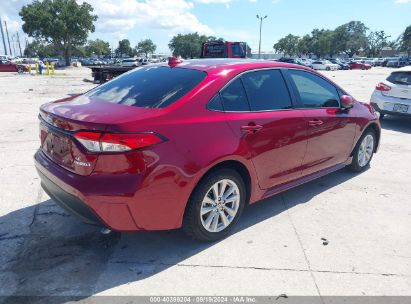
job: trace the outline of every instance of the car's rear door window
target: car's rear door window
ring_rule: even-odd
[[[281,70],[263,70],[246,73],[241,77],[249,100],[251,111],[263,111],[287,109],[293,108],[292,107],[291,99],[287,87],[280,71]]]
[[[242,83],[241,78],[237,78],[221,91],[221,98],[223,102],[223,107],[225,111],[243,112],[250,111],[250,109],[246,93],[244,87]]]
[[[206,77],[206,73],[198,70],[183,68],[172,68],[165,66],[147,66],[132,71],[110,81],[86,93],[88,97],[113,103],[121,104],[138,107],[151,108],[163,108],[175,102],[185,95],[200,83]]]
[[[302,103],[304,108],[318,108],[339,107],[339,95],[335,86],[330,83],[322,78],[312,73],[299,70],[289,70],[290,77],[294,83],[298,94]]]

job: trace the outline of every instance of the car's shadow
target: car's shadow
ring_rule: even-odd
[[[381,121],[381,125],[383,129],[385,129],[399,132],[411,134],[411,119],[410,117],[400,116],[392,116],[388,115],[384,117],[385,118]]]
[[[143,280],[185,260],[215,245],[217,243],[200,243],[187,238],[180,230],[159,232],[150,232],[104,235],[100,234],[99,228],[83,224],[73,217],[65,213],[49,199],[37,205],[17,210],[0,218],[0,244],[7,259],[0,268],[5,285],[0,286],[0,296],[8,295],[11,297],[0,297],[0,302],[9,303],[16,303],[16,296],[56,296],[45,300],[41,298],[18,298],[18,302],[37,303],[65,303],[72,297],[85,298],[99,292],[133,281]],[[344,169],[248,207],[232,234],[238,233],[280,213],[299,204],[308,203],[314,196],[356,176],[357,175]],[[134,271],[133,275],[119,273],[125,267],[112,267],[114,263],[127,263],[127,269]],[[19,229],[23,223],[27,224],[25,229]]]

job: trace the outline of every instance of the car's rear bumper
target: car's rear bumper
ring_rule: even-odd
[[[371,98],[371,104],[378,113],[385,114],[398,115],[407,116],[411,115],[411,99],[405,99],[388,96],[383,95],[380,91],[375,90],[372,95]],[[398,112],[394,111],[394,105],[397,104],[408,105],[408,112]]]
[[[124,192],[124,187],[120,187],[125,183],[131,185],[129,191],[137,191],[133,189],[139,184],[136,179],[132,180],[122,179],[117,176],[82,176],[74,174],[60,167],[53,162],[39,149],[34,157],[36,168],[41,179],[41,184],[46,193],[58,204],[72,214],[78,217],[86,223],[94,224],[109,228],[115,231],[135,231],[142,230],[136,223],[130,211],[128,204],[132,196],[113,192],[112,189],[113,185],[120,184],[119,188],[123,188],[121,192]]]
[[[39,175],[41,179],[41,185],[44,190],[50,197],[50,198],[64,209],[70,213],[76,216],[86,223],[91,224],[102,226],[106,226],[87,205],[82,201],[78,198],[71,194],[65,191],[54,183],[48,178],[39,170],[37,170]]]

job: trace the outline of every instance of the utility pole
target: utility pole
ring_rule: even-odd
[[[14,56],[16,56],[16,52],[14,38],[15,40],[15,35],[12,35],[12,44]]]
[[[7,53],[7,50],[5,40],[3,29],[2,23],[1,21],[1,17],[0,19],[0,26],[1,30],[2,38],[4,49],[5,55],[9,55]]]
[[[17,35],[17,39],[19,47],[20,53],[20,57],[23,57],[21,46],[19,36],[18,30],[16,33]]]
[[[258,57],[260,60],[261,54],[261,40],[262,28],[262,24],[263,20],[267,18],[268,17],[267,15],[263,17],[261,17],[258,15],[256,15],[257,19],[261,20],[260,21],[260,28],[259,43],[259,50]]]
[[[12,56],[12,54],[10,42],[8,31],[7,24],[5,20],[4,22],[6,31],[8,43],[9,46],[10,56]]]

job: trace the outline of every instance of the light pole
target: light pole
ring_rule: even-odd
[[[256,15],[257,19],[261,20],[260,21],[260,29],[259,44],[259,49],[258,56],[259,60],[261,56],[261,39],[262,25],[262,21],[268,17],[267,15],[263,17],[261,17],[258,15]]]

